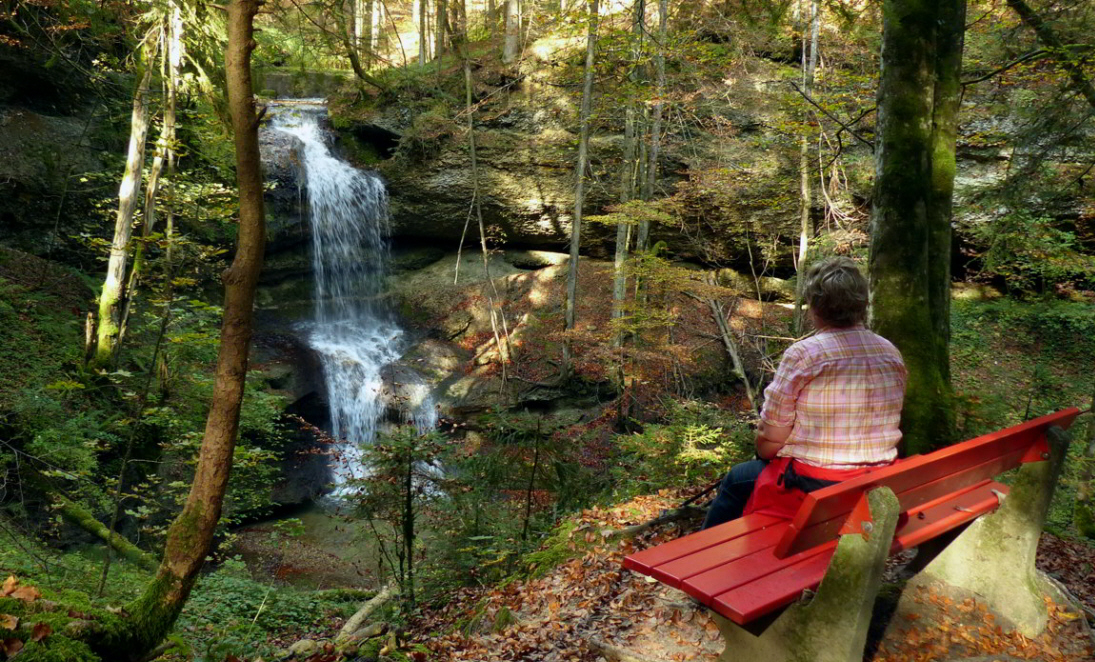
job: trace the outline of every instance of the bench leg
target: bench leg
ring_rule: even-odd
[[[1058,591],[1041,578],[1035,567],[1037,546],[1048,512],[1054,489],[1061,473],[1069,441],[1066,432],[1054,426],[1047,434],[1050,450],[1049,461],[1029,463],[1022,466],[1008,496],[998,510],[975,521],[917,575],[910,580],[898,611],[915,610],[915,606],[906,602],[916,591],[911,589],[940,584],[975,594],[988,608],[1009,621],[1026,637],[1035,637],[1044,630],[1048,621],[1047,608],[1043,600],[1044,595],[1058,596]]]
[[[873,524],[867,540],[860,534],[843,535],[821,583],[811,601],[795,603],[782,612],[759,636],[716,614],[714,616],[727,646],[720,658],[721,662],[741,662],[745,660],[769,662],[861,662],[873,607],[900,512],[898,501],[889,488],[877,488],[867,495]]]

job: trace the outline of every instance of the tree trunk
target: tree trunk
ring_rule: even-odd
[[[177,93],[183,46],[181,13],[175,1],[169,1],[164,23],[165,45],[164,50],[165,64],[163,124],[157,145],[156,154],[149,172],[144,199],[144,218],[142,228],[142,241],[137,244],[124,293],[124,304],[115,352],[125,339],[133,304],[137,296],[144,268],[146,243],[153,232],[157,223],[156,198],[159,192],[160,178],[166,164],[173,161],[175,150]]]
[[[370,28],[368,34],[368,47],[374,58],[379,51],[381,46],[381,41],[384,36],[384,15],[386,11],[386,7],[382,0],[369,0],[368,5],[368,12],[370,19]]]
[[[879,109],[876,149],[876,179],[872,210],[870,270],[872,326],[882,335],[894,342],[903,354],[909,373],[902,423],[905,453],[913,455],[953,440],[953,393],[949,377],[947,344],[949,281],[946,265],[950,257],[949,234],[949,226],[957,109],[957,79],[961,56],[965,0],[886,0],[883,7],[882,71],[878,93]]]
[[[518,0],[505,0],[505,21],[503,54],[502,59],[504,64],[511,64],[516,60],[518,56],[521,29],[519,18]]]
[[[419,65],[424,66],[428,60],[428,37],[427,33],[428,15],[427,0],[416,0],[418,9],[419,47]]]
[[[435,17],[436,19],[434,57],[441,58],[444,53],[446,32],[447,12],[447,0],[436,0],[435,5]]]
[[[234,260],[223,276],[225,291],[221,337],[213,392],[193,482],[183,510],[168,531],[164,552],[157,574],[137,599],[126,607],[127,617],[122,628],[104,631],[93,647],[105,659],[136,659],[154,648],[170,630],[191,591],[210,548],[220,515],[232,462],[247,369],[255,290],[262,265],[265,237],[263,210],[263,184],[257,137],[258,124],[252,90],[250,56],[255,44],[253,37],[253,20],[259,8],[259,0],[233,0],[228,7],[228,43],[225,59],[229,106],[233,123],[240,205],[238,243]]]
[[[798,253],[795,266],[797,274],[793,323],[793,334],[797,336],[801,335],[805,326],[804,320],[803,301],[805,282],[804,276],[807,262],[810,241],[813,233],[810,214],[812,205],[812,193],[809,173],[811,169],[809,149],[810,139],[804,126],[800,146],[800,232]],[[818,0],[811,0],[810,35],[808,47],[805,38],[802,56],[803,95],[810,97],[816,69],[820,15]],[[812,114],[807,106],[804,116],[804,125],[808,124]]]
[[[576,326],[576,305],[579,253],[582,213],[585,197],[585,182],[588,166],[589,119],[591,112],[595,52],[599,14],[598,0],[589,0],[589,18],[582,98],[579,117],[579,146],[576,170],[575,201],[570,241],[570,257],[568,266],[567,293],[565,309],[565,330],[570,331]],[[570,340],[564,340],[564,356],[563,375],[570,374]]]
[[[474,83],[470,57],[467,33],[467,18],[465,10],[461,33],[453,41],[463,62],[465,85],[465,112],[467,119],[468,146],[473,188],[473,206],[478,226],[484,274],[488,287],[486,293],[491,327],[501,367],[501,378],[504,384],[508,376],[507,365],[512,355],[507,324],[501,298],[491,274],[489,249],[486,237],[486,226],[482,212],[481,195],[474,124],[475,116],[473,100]]]
[[[651,198],[648,189],[647,170],[648,145],[646,140],[649,129],[648,114],[645,101],[632,97],[628,110],[628,120],[634,124],[632,129],[636,142],[637,153],[633,174],[634,181],[633,190],[637,190],[640,201]],[[642,61],[643,53],[643,43],[646,33],[645,24],[646,0],[634,0],[632,11],[631,59],[629,76],[635,95],[639,93],[639,88],[648,81],[648,72]],[[639,220],[636,230],[636,251],[643,251],[647,248],[649,233],[649,221],[644,218]]]
[[[931,141],[931,197],[928,212],[929,232],[928,236],[929,304],[934,321],[932,363],[939,370],[936,415],[931,421],[930,433],[936,444],[946,444],[954,439],[956,425],[949,360],[953,197],[956,168],[956,142],[962,91],[961,76],[966,14],[966,0],[937,0],[938,19],[936,30],[935,78]]]
[[[92,363],[93,367],[104,367],[112,361],[120,323],[120,309],[134,219],[139,193],[145,154],[147,131],[150,123],[149,96],[153,68],[154,50],[151,46],[145,48],[142,60],[143,71],[134,96],[131,117],[131,126],[125,170],[119,189],[119,203],[116,213],[116,220],[106,276],[99,300],[99,312],[96,349]]]
[[[152,572],[156,571],[158,564],[155,558],[97,520],[88,510],[76,503],[63,497],[58,500],[58,511],[65,519],[104,541],[116,552],[122,557],[147,571]]]
[[[658,41],[655,54],[656,96],[653,106],[650,139],[650,148],[648,154],[648,163],[646,167],[646,199],[653,199],[657,182],[658,165],[664,108],[664,98],[666,91],[665,52],[667,36],[668,0],[659,0],[658,9]]]

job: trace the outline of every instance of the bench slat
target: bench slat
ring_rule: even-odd
[[[774,569],[759,574],[751,580],[728,581],[717,572],[736,573],[741,569],[724,566],[709,573],[707,578],[692,583],[695,578],[684,583],[685,590],[710,606],[717,612],[739,624],[744,624],[795,601],[804,589],[814,589],[820,584],[836,546],[835,540],[818,548],[783,559],[776,558],[770,550],[753,555],[757,566],[763,558]],[[989,481],[951,499],[942,500],[923,510],[913,511],[901,530],[897,532],[891,550],[891,554],[911,548],[996,509],[1000,503],[992,490],[1006,491],[1006,486]],[[733,586],[714,596],[696,590],[696,585]]]
[[[911,511],[935,500],[959,493],[1018,466],[1028,446],[1023,446],[1006,455],[989,460],[924,484],[915,486],[903,492],[896,493],[902,512]],[[838,516],[824,521],[816,521],[823,515],[819,515],[805,531],[793,531],[794,524],[790,525],[774,550],[777,557],[783,557],[828,541],[835,538],[848,515],[837,510]],[[839,498],[844,501],[850,496],[858,498],[859,494],[842,494]],[[824,513],[824,504],[819,503],[815,511]]]
[[[967,486],[1017,466],[1026,450],[1041,439],[1049,427],[1057,425],[1067,428],[1079,412],[1075,407],[923,455],[915,456],[899,463],[809,494],[800,508],[776,549],[776,556],[787,557],[824,541],[827,534],[835,537],[836,533],[826,521],[846,518],[865,491],[876,486],[887,486],[894,490],[905,511],[915,500],[915,492],[907,495],[908,502],[902,497],[916,488],[938,481],[948,480],[953,489]],[[925,487],[924,497],[928,499],[938,496],[934,489]],[[994,467],[1002,467],[994,474],[983,473]]]
[[[632,554],[625,558],[624,567],[648,575],[654,567],[754,532],[776,524],[786,525],[786,520],[766,515],[750,515]]]
[[[683,581],[695,575],[751,554],[770,549],[778,542],[787,524],[771,526],[750,536],[737,538],[655,567],[650,574],[657,579],[675,588],[679,588]]]

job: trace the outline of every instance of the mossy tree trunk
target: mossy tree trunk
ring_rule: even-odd
[[[875,148],[876,176],[871,223],[871,316],[874,329],[895,343],[904,356],[909,374],[902,424],[906,454],[919,453],[952,441],[954,433],[953,391],[949,372],[949,295],[950,227],[957,121],[960,87],[959,81],[966,0],[885,0],[883,7],[882,73],[879,86],[878,137]]]
[[[168,531],[164,553],[155,577],[136,600],[125,608],[129,616],[121,621],[121,626],[102,630],[93,645],[103,659],[138,659],[153,649],[171,629],[191,591],[212,544],[232,464],[248,362],[255,291],[262,265],[265,239],[263,208],[263,185],[257,137],[258,123],[252,89],[250,55],[254,48],[253,21],[259,7],[259,0],[234,0],[228,6],[228,44],[225,58],[229,105],[233,125],[240,204],[238,246],[232,263],[224,273],[225,299],[215,382],[193,483],[182,511]]]
[[[148,175],[144,199],[144,216],[141,234],[141,241],[137,243],[123,297],[121,321],[118,332],[117,342],[119,346],[123,343],[127,330],[131,313],[141,282],[145,265],[145,250],[147,242],[155,230],[157,219],[157,202],[162,174],[166,164],[173,162],[176,146],[177,96],[183,49],[183,24],[179,8],[173,0],[168,2],[162,18],[164,41],[163,91],[164,95],[163,112],[163,121],[154,159]]]
[[[142,50],[140,81],[135,91],[131,115],[130,132],[125,170],[119,189],[114,231],[104,283],[99,299],[95,350],[91,365],[100,368],[109,365],[113,359],[115,345],[119,334],[121,305],[134,219],[138,201],[146,148],[147,134],[150,122],[150,90],[153,70],[154,50],[157,39],[149,37],[147,44]]]

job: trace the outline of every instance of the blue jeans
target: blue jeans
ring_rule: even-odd
[[[716,496],[709,509],[701,530],[709,528],[741,517],[747,502],[753,491],[754,484],[767,463],[762,460],[752,460],[733,466],[722,481]]]

